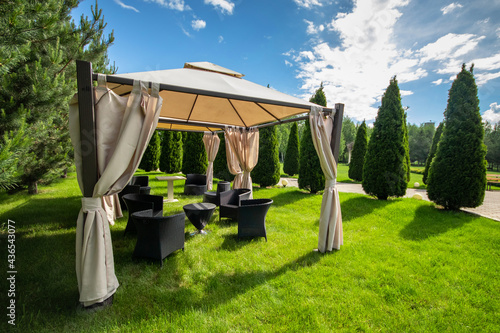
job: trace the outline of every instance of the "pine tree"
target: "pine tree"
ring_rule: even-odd
[[[161,139],[159,133],[159,131],[155,131],[153,134],[140,162],[139,168],[140,168],[146,171],[154,171],[159,168],[161,149]]]
[[[306,119],[302,139],[300,146],[300,155],[299,176],[298,180],[299,188],[304,189],[309,189],[310,192],[315,193],[323,189],[325,185],[325,178],[321,168],[320,162],[312,140],[310,125],[309,121]],[[326,107],[327,105],[326,97],[323,91],[323,85],[322,83],[313,97],[311,97],[310,102]]]
[[[284,172],[290,176],[296,175],[299,171],[299,164],[300,158],[299,152],[300,146],[298,130],[298,126],[296,122],[294,122],[291,128],[286,152],[284,162],[283,168]]]
[[[486,186],[486,148],[484,144],[484,129],[479,111],[479,100],[477,94],[477,88],[473,74],[473,65],[468,72],[464,64],[461,71],[453,83],[449,92],[448,103],[445,112],[444,128],[437,149],[436,153],[429,170],[427,192],[430,200],[447,209],[457,210],[462,207],[477,207],[483,203]]]
[[[432,144],[428,155],[427,157],[425,166],[423,174],[423,183],[427,185],[428,174],[429,170],[432,160],[434,157],[437,150],[437,147],[443,131],[444,124],[442,121],[438,126],[436,130],[432,140]]]
[[[364,120],[358,128],[356,135],[352,152],[351,162],[349,166],[348,175],[351,179],[358,181],[362,181],[363,172],[363,168],[365,156],[367,149],[368,143],[367,130],[367,126]]]
[[[161,148],[160,161],[159,166],[160,170],[166,173],[176,173],[181,171],[182,157],[182,135],[180,132],[172,131],[163,131],[161,138]]]
[[[259,130],[259,151],[258,162],[252,172],[252,181],[258,184],[262,187],[271,186],[275,185],[279,182],[280,176],[279,149],[277,138],[277,133],[276,126],[272,126],[270,127],[266,127]]]
[[[203,140],[203,133],[193,132],[187,132],[186,139],[184,145],[183,154],[182,173],[187,174],[205,174],[208,164],[207,156]]]
[[[410,179],[411,163],[409,151],[409,136],[408,131],[407,114],[408,113],[404,112],[404,124],[403,122],[404,128],[404,139],[403,143],[405,151],[404,161],[404,165],[406,177],[405,182],[408,183]]]
[[[112,34],[104,39],[103,34],[105,26],[101,11],[96,7],[91,9],[93,14],[90,20],[83,16],[78,26],[74,24],[70,15],[72,9],[78,5],[79,1],[60,1],[56,0],[38,1],[23,1],[16,0],[2,3],[0,10],[0,72],[2,76],[0,94],[0,152],[8,145],[11,151],[20,157],[16,159],[9,159],[12,164],[7,170],[16,169],[21,183],[28,186],[28,193],[37,193],[37,186],[39,181],[50,181],[55,176],[60,176],[63,170],[71,163],[70,157],[72,152],[67,125],[68,121],[68,102],[76,90],[76,70],[75,59],[91,61],[95,70],[109,74],[117,69],[108,67],[107,49],[114,39]],[[24,140],[8,142],[9,138],[15,138],[21,129],[30,134],[28,145]]]
[[[374,128],[370,138],[363,168],[363,176],[362,185],[365,192],[382,200],[386,200],[390,196],[402,196],[406,193],[408,174],[408,165],[409,157],[407,143],[405,117],[404,111],[402,107],[400,93],[396,78],[395,77],[389,81],[390,83],[382,98],[382,104],[378,111],[377,117],[374,124]]]
[[[214,177],[227,181],[232,181],[234,177],[229,171],[227,163],[226,146],[225,141],[225,137],[223,133],[221,133],[217,135],[219,136],[220,142],[218,153],[214,162]]]

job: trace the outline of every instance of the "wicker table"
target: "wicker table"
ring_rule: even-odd
[[[167,195],[167,199],[164,200],[164,202],[177,202],[178,200],[173,198],[173,182],[176,180],[185,180],[186,178],[182,176],[156,176],[156,180],[162,181],[166,180],[168,182],[167,187],[168,185]]]
[[[207,234],[203,230],[213,214],[213,213],[217,205],[210,203],[194,203],[183,206],[184,211],[186,215],[191,222],[199,231],[193,234]]]

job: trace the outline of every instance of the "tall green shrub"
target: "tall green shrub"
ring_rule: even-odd
[[[362,185],[365,192],[382,200],[386,200],[390,196],[402,196],[406,193],[408,174],[408,162],[409,158],[406,135],[405,115],[401,103],[400,91],[395,77],[391,79],[388,87],[382,98],[382,104],[379,108],[365,158],[365,162],[363,168],[363,178]]]
[[[352,152],[351,161],[349,165],[348,176],[352,179],[357,181],[361,181],[363,176],[363,168],[365,156],[367,149],[368,143],[367,130],[367,126],[364,120],[358,128]]]
[[[423,174],[423,183],[427,185],[427,181],[429,169],[433,158],[434,158],[435,154],[436,153],[438,144],[441,137],[444,125],[444,122],[441,122],[438,126],[433,137],[431,147],[429,153],[427,157],[425,166]]]
[[[181,132],[171,131],[163,131],[161,146],[160,165],[159,163],[160,170],[166,173],[176,173],[181,171],[182,161],[182,136]]]
[[[252,172],[252,181],[263,187],[275,185],[279,182],[280,176],[279,149],[276,126],[272,126],[270,127],[266,127],[259,130],[259,151],[258,162]]]
[[[229,171],[227,163],[226,147],[225,142],[225,136],[223,132],[218,134],[220,142],[218,153],[214,162],[214,177],[227,181],[232,181],[234,177]]]
[[[184,145],[183,154],[182,173],[187,174],[205,174],[208,164],[207,156],[205,148],[203,141],[203,133],[195,132],[187,132],[187,133]]]
[[[296,175],[299,171],[299,148],[300,146],[297,122],[294,122],[291,128],[290,133],[288,140],[287,150],[286,151],[283,168],[285,173],[291,176]]]
[[[160,160],[161,148],[161,140],[160,136],[159,131],[155,131],[151,138],[149,143],[144,153],[140,163],[139,168],[140,168],[146,171],[153,171],[158,169]]]
[[[310,192],[315,193],[325,188],[325,178],[321,168],[320,162],[313,143],[311,133],[310,124],[308,120],[306,120],[300,145],[300,156],[298,186],[302,189],[308,189]],[[316,91],[315,94],[311,97],[310,102],[326,107],[327,103],[326,97],[323,90],[323,83]]]
[[[448,209],[456,210],[462,207],[476,207],[482,204],[484,198],[486,186],[486,148],[484,144],[484,129],[479,111],[479,100],[477,94],[477,88],[473,74],[473,67],[468,71],[463,64],[461,71],[453,83],[449,93],[448,103],[445,112],[445,123],[442,135],[438,145],[436,154],[429,169],[427,192],[430,200]]]

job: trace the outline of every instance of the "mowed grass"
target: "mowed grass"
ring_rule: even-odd
[[[254,189],[254,198],[272,198],[274,202],[267,216],[268,243],[263,239],[237,240],[237,222],[219,221],[217,209],[206,229],[209,235],[189,236],[195,229],[187,220],[185,251],[178,251],[166,259],[162,268],[156,263],[132,260],[135,238],[122,236],[128,219],[126,214],[111,227],[116,274],[120,283],[113,306],[98,312],[88,312],[77,309],[78,294],[75,270],[75,225],[81,200],[74,173],[69,178],[47,187],[38,196],[0,194],[0,218],[3,223],[10,219],[16,221],[16,327],[19,332],[334,332],[342,331],[423,332],[499,332],[500,325],[500,223],[467,213],[438,210],[429,202],[411,199],[376,200],[364,195],[340,193],[343,219],[344,243],[340,251],[324,254],[316,253],[321,195],[314,195],[289,187],[284,188]],[[179,202],[164,205],[165,215],[180,211],[184,204],[201,201],[201,197],[182,196],[183,182],[178,180],[175,184],[175,195]],[[153,179],[158,173],[149,173],[153,193],[166,196],[167,184]],[[0,283],[2,304],[5,310],[7,285],[4,277]],[[2,251],[7,247],[4,224],[0,240]],[[10,329],[5,314],[0,328]]]

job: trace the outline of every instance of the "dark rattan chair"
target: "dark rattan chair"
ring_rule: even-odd
[[[234,219],[238,219],[238,208],[240,205],[241,200],[249,199],[252,192],[248,189],[233,189],[233,190],[222,192],[220,194],[219,222],[223,216],[224,217]]]
[[[207,182],[206,175],[196,174],[187,174],[184,189],[184,194],[189,195],[203,195],[207,190]]]
[[[217,191],[208,191],[203,194],[203,202],[215,204],[217,206],[221,205],[220,204],[220,193],[222,192],[229,191],[230,189],[230,182],[224,181],[222,181],[217,184]]]
[[[142,194],[128,194],[123,196],[123,198],[127,206],[129,212],[129,216],[126,228],[124,234],[125,235],[130,232],[136,235],[137,231],[131,217],[133,213],[145,210],[151,209],[153,212],[153,216],[163,216],[163,197],[161,196]]]
[[[122,190],[122,191],[118,193],[119,200],[121,209],[122,211],[126,211],[127,209],[127,207],[124,200],[123,201],[123,196],[127,194],[139,194],[140,192],[140,186],[138,185],[126,185]]]
[[[154,211],[150,209],[142,211],[136,212],[131,215],[137,229],[137,242],[133,253],[133,257],[138,258],[147,258],[160,260],[161,266],[163,265],[163,259],[175,251],[181,249],[184,251],[185,233],[185,215],[183,212],[169,216],[154,216]]]
[[[150,194],[151,188],[149,185],[149,177],[147,176],[133,176],[129,184],[132,185],[139,185],[140,187],[140,194]]]
[[[270,199],[252,199],[250,200],[242,200],[241,204],[238,208],[238,238],[247,237],[265,237],[267,243],[267,238],[265,222],[266,215],[273,201]]]

